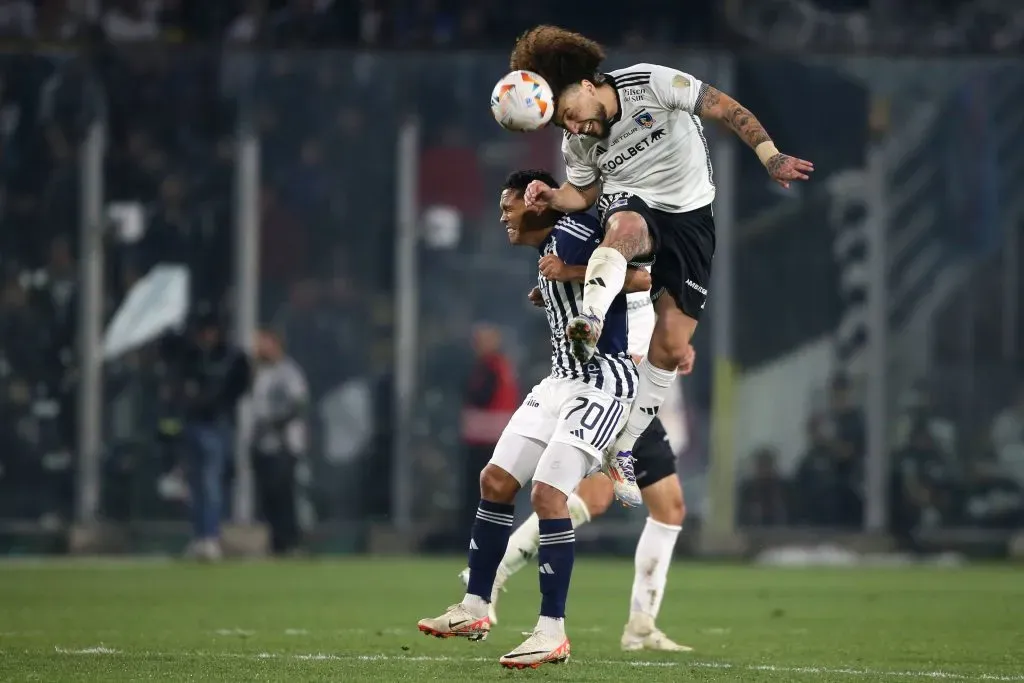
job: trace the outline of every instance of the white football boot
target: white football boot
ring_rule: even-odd
[[[418,623],[418,630],[426,634],[440,638],[463,637],[475,642],[486,639],[491,626],[489,617],[485,615],[481,617],[474,615],[462,602],[449,607],[445,613],[437,617],[421,619]]]
[[[620,642],[622,650],[629,651],[650,650],[668,652],[692,652],[693,648],[676,643],[669,638],[660,630],[656,628],[653,618],[649,615],[638,613],[633,613],[623,632]]]
[[[522,644],[499,659],[500,664],[504,667],[517,669],[536,668],[543,664],[566,662],[570,656],[570,641],[565,634],[554,635],[537,629]]]
[[[609,450],[605,455],[605,472],[612,481],[613,485],[613,492],[617,500],[627,507],[639,507],[643,502],[641,492],[637,484],[634,467],[635,460],[631,451],[620,451],[613,453]]]

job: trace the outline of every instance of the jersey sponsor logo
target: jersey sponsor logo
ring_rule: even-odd
[[[648,129],[653,128],[655,121],[653,116],[649,111],[643,110],[632,118],[636,124]]]
[[[685,283],[687,286],[697,291],[706,297],[708,293],[707,289],[701,286],[689,279],[687,279]]]
[[[601,164],[601,169],[603,173],[610,173],[620,166],[636,157],[648,149],[656,142],[666,135],[665,128],[660,128],[655,130],[647,137],[606,161]]]
[[[620,95],[624,101],[633,103],[642,101],[645,97],[647,93],[646,88],[640,87],[625,87],[619,90]]]

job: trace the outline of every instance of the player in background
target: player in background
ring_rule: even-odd
[[[621,291],[628,263],[646,255],[655,257],[652,294],[658,316],[648,353],[639,368],[640,385],[625,427],[607,456],[608,471],[614,471],[615,493],[624,504],[635,505],[642,501],[631,467],[634,444],[655,417],[672,386],[707,299],[715,237],[712,205],[715,189],[711,159],[700,119],[723,123],[755,151],[771,178],[787,189],[794,180],[807,180],[813,164],[781,153],[753,114],[730,96],[680,70],[653,64],[640,64],[606,73],[599,71],[605,55],[601,46],[581,35],[552,26],[539,26],[520,36],[511,55],[510,68],[532,70],[547,79],[557,99],[553,122],[565,130],[562,148],[568,181],[559,187],[545,182],[533,182],[524,195],[528,204],[565,213],[579,212],[596,204],[606,236],[588,261],[582,306],[567,328],[576,358],[584,361],[592,355],[610,306]]]
[[[637,482],[649,514],[635,551],[635,572],[631,595],[629,617],[620,641],[621,647],[628,651],[647,649],[660,651],[685,652],[693,649],[670,640],[656,625],[677,538],[685,518],[683,493],[676,466],[676,458],[660,420],[656,418],[638,441],[635,449]],[[496,607],[498,596],[508,579],[535,558],[539,547],[539,519],[534,513],[512,533],[504,556],[498,569],[490,603],[490,617],[492,625],[497,622]],[[613,497],[612,483],[605,475],[598,473],[586,478],[569,498],[568,506],[575,529],[605,512]],[[628,324],[628,349],[638,364],[648,348],[656,319],[649,292],[627,293]],[[540,258],[540,274],[552,281],[582,283],[585,275],[586,265],[570,266],[553,254]],[[679,372],[686,376],[692,369],[694,356],[692,347]],[[538,287],[528,295],[533,304],[544,306]],[[512,228],[522,212],[514,211],[509,215]],[[470,571],[466,567],[459,576],[468,585]]]
[[[506,550],[513,522],[514,500],[521,487],[532,479],[531,503],[540,520],[538,557],[541,606],[537,626],[525,642],[499,659],[503,666],[520,668],[567,660],[571,649],[564,625],[566,603],[574,561],[574,531],[567,500],[585,477],[597,471],[623,422],[636,388],[636,367],[628,352],[626,295],[620,295],[611,304],[595,354],[584,364],[574,357],[565,330],[583,298],[583,286],[557,281],[538,276],[550,330],[552,353],[551,374],[534,387],[506,426],[490,461],[480,474],[481,496],[469,543],[469,583],[463,600],[435,618],[422,619],[417,626],[422,632],[439,637],[460,636],[479,641],[490,632],[489,602],[499,564]],[[550,175],[542,172],[519,172],[508,178],[501,196],[502,221],[512,244],[534,247],[543,255],[555,254],[569,265],[584,265],[601,240],[600,224],[587,214],[563,215],[549,209],[527,209],[522,197],[529,182],[554,182]],[[650,274],[634,269],[623,278],[626,291],[644,291],[650,288]]]

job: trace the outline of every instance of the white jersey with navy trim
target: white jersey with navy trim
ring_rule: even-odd
[[[617,92],[619,111],[610,123],[609,136],[605,139],[565,133],[562,146],[568,182],[579,187],[587,187],[601,181],[603,195],[634,195],[642,199],[650,208],[672,213],[686,212],[711,204],[716,194],[709,150],[700,119],[696,115],[707,86],[690,74],[656,64],[638,64],[605,74],[607,81]]]
[[[574,282],[555,282],[538,274],[538,284],[543,297],[551,335],[551,376],[556,378],[577,379],[619,399],[632,400],[635,396],[638,376],[636,368],[628,352],[628,315],[625,295],[621,294],[615,299],[605,319],[596,354],[588,363],[582,363],[573,356],[570,343],[565,332],[570,320],[578,315],[583,301],[583,284]],[[541,255],[554,254],[568,265],[585,265],[603,237],[603,231],[595,218],[587,214],[578,213],[563,216],[540,248]]]

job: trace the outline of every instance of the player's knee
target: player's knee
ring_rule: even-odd
[[[606,235],[601,245],[619,250],[628,259],[634,258],[649,250],[649,242],[648,231],[646,222],[640,214],[630,211],[621,211],[610,216],[606,223]]]
[[[672,370],[680,366],[687,360],[690,342],[689,335],[683,332],[669,329],[663,329],[660,334],[655,335],[651,340],[648,357],[648,361],[656,367],[667,370]]]
[[[603,474],[596,474],[585,479],[580,486],[577,493],[587,506],[591,519],[601,515],[609,508],[613,497],[613,486],[611,480]]]
[[[567,495],[559,489],[540,481],[535,481],[531,493],[531,505],[540,519],[554,519],[568,516]]]
[[[490,502],[503,503],[512,503],[520,487],[519,482],[509,473],[496,465],[488,464],[480,473],[480,486],[481,498]]]
[[[654,505],[649,505],[649,514],[651,518],[660,523],[675,526],[682,526],[685,520],[686,512],[685,503],[681,491],[675,491],[670,494],[664,496]]]

